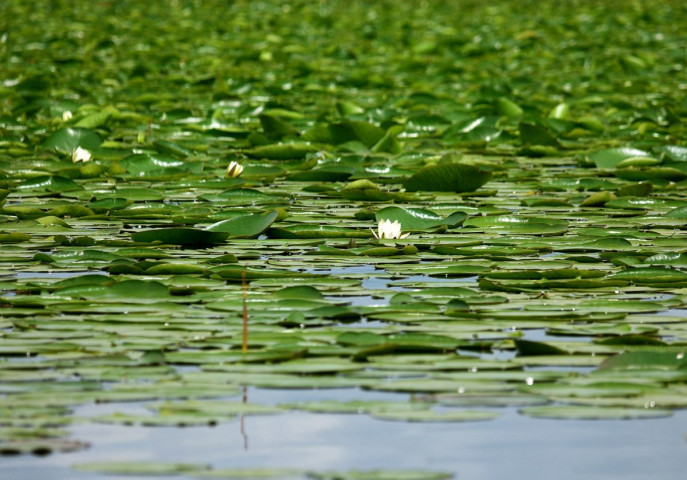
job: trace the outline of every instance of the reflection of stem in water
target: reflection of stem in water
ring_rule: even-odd
[[[248,289],[246,278],[246,270],[245,267],[242,271],[242,285],[243,307],[243,328],[242,349],[242,353],[246,354],[248,347],[248,320],[247,297],[247,287]]]
[[[245,427],[245,414],[241,414],[240,419],[240,432],[244,442],[244,451],[248,451],[248,438]],[[243,386],[242,389],[242,403],[247,403],[247,387]]]

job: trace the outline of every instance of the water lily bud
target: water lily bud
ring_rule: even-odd
[[[233,161],[232,161],[227,168],[226,172],[226,176],[231,178],[235,178],[239,176],[240,176],[243,171],[243,166],[238,163],[239,162]]]

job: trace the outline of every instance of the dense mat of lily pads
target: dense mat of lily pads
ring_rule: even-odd
[[[531,417],[613,419],[667,416],[687,405],[687,172],[684,20],[687,12],[681,2],[632,2],[607,8],[594,2],[373,2],[157,2],[78,2],[36,9],[22,1],[2,4],[0,111],[0,303],[0,453],[70,451],[87,445],[66,433],[71,423],[84,421],[157,427],[217,424],[237,417],[298,411],[364,414],[388,421],[446,422],[494,419],[508,405]],[[310,402],[269,406],[241,402],[243,386],[284,389],[350,388],[413,393],[406,401]],[[95,418],[76,418],[74,409],[89,402],[149,401],[149,416],[122,412]],[[203,475],[200,465],[77,465],[95,471],[170,471]],[[352,473],[331,478],[386,478],[383,473]],[[392,221],[400,231],[377,230],[384,220]],[[248,316],[247,352],[243,350],[245,306]]]

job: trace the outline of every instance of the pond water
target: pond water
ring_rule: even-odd
[[[15,480],[75,480],[95,478],[114,479],[118,476],[101,476],[69,470],[70,464],[97,461],[170,461],[209,464],[216,468],[283,467],[311,470],[421,469],[452,472],[461,479],[575,479],[682,480],[686,463],[684,434],[687,430],[687,412],[679,411],[672,418],[626,421],[600,421],[532,419],[519,415],[515,408],[499,408],[500,418],[484,422],[446,423],[411,423],[376,420],[365,415],[304,413],[298,412],[264,416],[249,416],[213,427],[147,428],[89,424],[71,428],[77,438],[93,442],[92,448],[77,453],[39,457],[26,456],[1,459],[0,477]],[[352,389],[283,391],[249,388],[246,394],[251,402],[267,404],[309,400],[398,399],[404,395],[365,392]],[[91,405],[79,409],[79,414],[94,415],[122,409],[113,405]],[[127,409],[144,411],[141,406],[132,404]],[[127,476],[120,479],[132,480],[136,476]]]
[[[101,475],[71,470],[73,464],[106,461],[171,461],[210,465],[214,468],[288,468],[316,471],[393,469],[451,472],[456,478],[485,479],[499,478],[524,479],[606,479],[611,478],[634,479],[657,478],[675,480],[684,478],[687,411],[677,411],[669,418],[633,420],[570,420],[530,418],[520,414],[515,407],[493,408],[500,416],[490,421],[451,423],[429,422],[422,423],[383,421],[364,414],[309,413],[300,411],[286,411],[277,415],[245,416],[211,427],[164,428],[78,423],[68,429],[72,437],[91,444],[90,448],[73,453],[38,456],[3,457],[0,463],[0,478],[31,480],[38,478],[61,480],[100,478],[117,479],[117,475]],[[410,401],[410,394],[368,391],[357,388],[301,390],[283,390],[249,387],[244,390],[244,401],[265,405],[326,400],[346,401],[353,400]],[[458,281],[474,282],[474,278],[448,279],[419,275],[390,281],[385,271],[369,266],[333,268],[328,273],[345,276],[369,275],[363,282],[364,290],[406,292],[416,283],[454,285]],[[143,402],[88,404],[76,408],[73,415],[86,418],[116,412],[150,415]],[[549,335],[544,328],[520,328],[514,326],[504,330],[504,336],[516,332],[525,340],[536,342],[558,341],[587,343],[590,336]],[[326,296],[330,300],[353,306],[389,306],[389,295]],[[459,349],[459,355],[486,360],[507,361],[516,357],[516,351],[494,349],[484,352]],[[538,371],[548,370],[584,374],[594,371],[592,366],[528,366],[525,370]],[[339,324],[338,328],[363,329],[385,328],[388,323],[362,317],[360,321]],[[17,277],[29,279],[70,278],[73,272],[19,273]],[[179,366],[176,370],[181,374],[199,371],[197,367]],[[670,315],[679,315],[683,310],[669,310]],[[150,478],[127,475],[121,479]]]

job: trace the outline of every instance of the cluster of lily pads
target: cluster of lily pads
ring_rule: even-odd
[[[6,65],[0,92],[0,336],[0,454],[72,451],[87,444],[68,435],[68,427],[80,421],[149,426],[212,425],[246,415],[302,411],[365,414],[383,420],[442,422],[492,419],[512,405],[531,418],[655,418],[687,406],[687,194],[686,102],[677,75],[684,57],[677,5],[612,7],[545,4],[540,14],[515,25],[505,19],[524,14],[514,2],[467,2],[458,9],[431,0],[416,6],[339,2],[233,2],[228,23],[209,6],[169,8],[168,2],[146,6],[145,16],[136,1],[95,4],[78,20],[72,6],[59,6],[61,16],[35,11],[42,28],[24,20],[13,24],[0,42]],[[282,389],[349,388],[414,394],[405,401],[327,401],[258,405],[239,401],[241,386]],[[120,413],[81,419],[74,410],[90,402],[148,402],[149,415]],[[2,12],[20,19],[29,6],[10,0]],[[556,25],[545,14],[554,9],[573,10]],[[462,29],[433,15],[439,3],[446,19],[466,22]],[[160,20],[170,15],[180,21],[179,30]],[[569,76],[571,63],[583,73]]]

